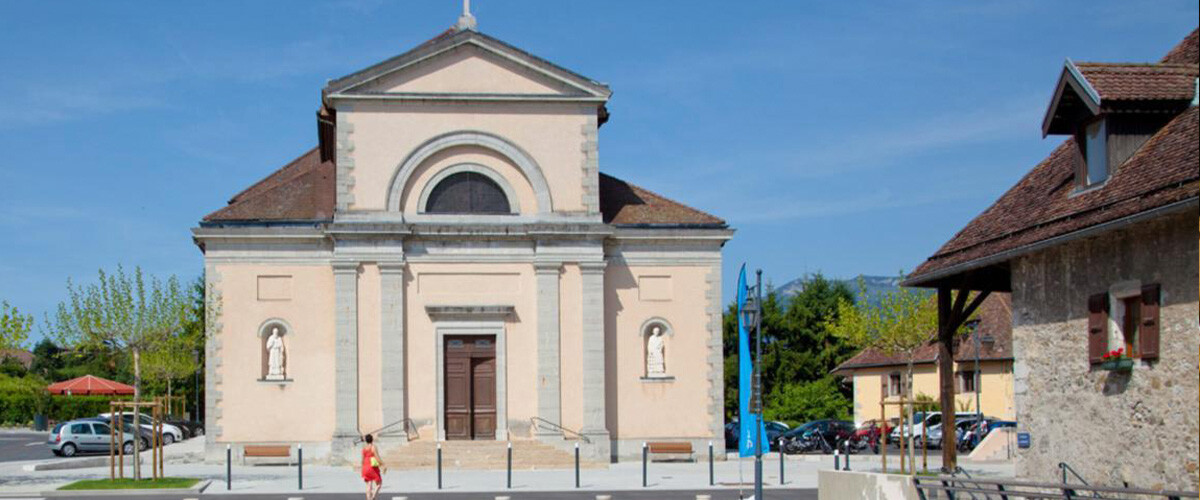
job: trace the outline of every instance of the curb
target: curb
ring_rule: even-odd
[[[211,480],[201,479],[195,486],[188,488],[137,489],[93,490],[57,490],[43,491],[39,495],[46,498],[78,496],[82,495],[100,497],[158,496],[164,495],[200,494],[211,484]]]

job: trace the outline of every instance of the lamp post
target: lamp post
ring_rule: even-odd
[[[753,390],[751,413],[758,416],[758,426],[751,431],[755,433],[754,439],[755,447],[755,473],[754,499],[763,499],[762,442],[761,430],[763,423],[763,411],[761,377],[761,329],[762,309],[761,268],[756,273],[756,282],[754,286],[747,287],[753,294],[748,293],[746,302],[742,309],[742,316],[743,324],[753,326],[755,334],[755,351],[753,367],[754,368],[752,386]]]

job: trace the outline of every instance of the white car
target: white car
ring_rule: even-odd
[[[175,442],[182,441],[184,437],[181,429],[173,424],[161,423],[162,433],[162,441],[163,445],[169,445]],[[139,421],[142,428],[148,431],[153,431],[153,420],[151,416],[146,413],[139,413]],[[122,417],[126,423],[132,422],[133,418],[132,412],[125,412]],[[106,420],[110,418],[111,414],[106,412],[97,416]]]

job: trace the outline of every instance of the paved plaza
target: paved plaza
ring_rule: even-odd
[[[298,467],[282,465],[232,466],[232,484],[225,484],[225,464],[201,464],[199,458],[203,445],[202,440],[191,440],[167,447],[166,475],[171,476],[198,477],[211,482],[203,495],[233,495],[246,498],[293,498],[341,498],[330,494],[360,494],[364,486],[355,467],[305,464],[303,490],[299,489]],[[596,494],[614,494],[613,498],[694,498],[694,492],[701,490],[712,492],[714,498],[736,498],[740,489],[748,496],[753,480],[753,459],[719,461],[713,464],[714,485],[710,487],[708,462],[702,458],[695,462],[653,462],[648,464],[646,488],[642,488],[642,464],[636,461],[611,464],[607,469],[582,469],[578,498],[594,498]],[[460,470],[447,468],[443,472],[442,489],[438,488],[436,470],[390,470],[384,476],[383,500],[403,495],[411,498],[492,498],[496,495],[509,495],[513,498],[570,498],[560,492],[574,491],[574,471],[569,469],[525,471],[514,471],[511,489],[506,488],[505,470]],[[33,498],[73,481],[108,477],[109,467],[33,471],[31,466],[47,460],[0,463],[0,496],[28,496]],[[765,488],[787,494],[777,498],[805,498],[803,491],[817,489],[817,471],[833,469],[833,457],[818,455],[786,456],[784,464],[784,484],[780,485],[778,453],[764,457]],[[973,476],[1012,477],[1012,466],[1008,463],[964,464]],[[880,470],[880,457],[854,455],[851,464],[853,470]],[[930,455],[929,469],[940,467],[939,457]],[[897,457],[889,455],[889,466],[894,469]]]

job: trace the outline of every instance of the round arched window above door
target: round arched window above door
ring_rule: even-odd
[[[509,199],[500,185],[488,176],[474,171],[464,171],[449,175],[440,181],[430,192],[424,209],[426,213],[447,214],[511,214]]]

